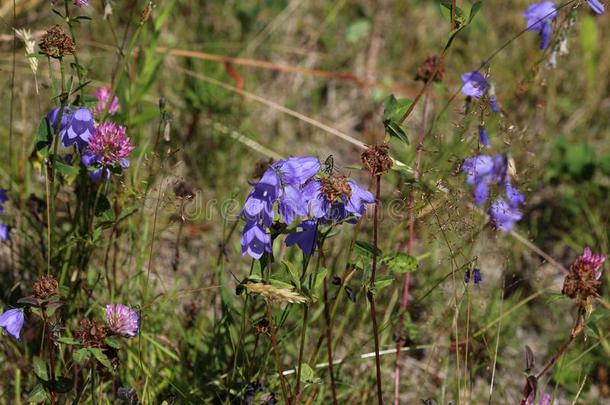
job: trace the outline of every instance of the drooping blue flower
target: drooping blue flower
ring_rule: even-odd
[[[20,332],[23,326],[24,322],[24,315],[22,310],[18,309],[12,309],[3,313],[0,317],[0,327],[4,328],[7,333],[18,339],[20,338]]]
[[[491,156],[485,155],[479,155],[477,156],[471,157],[464,160],[461,170],[467,175],[466,180],[468,185],[472,186],[479,182],[482,178],[486,176],[493,171],[494,162]]]
[[[488,197],[490,185],[502,182],[506,179],[507,167],[507,160],[504,154],[497,154],[493,156],[479,155],[466,159],[462,165],[462,171],[467,174],[467,184],[474,186],[474,201],[475,205],[480,206],[486,202]]]
[[[473,279],[475,284],[480,284],[478,283],[482,282],[482,274],[480,269],[479,268],[475,268],[473,271]]]
[[[524,16],[528,22],[526,26],[528,31],[537,32],[541,35],[540,49],[546,49],[549,43],[552,32],[552,23],[557,16],[557,9],[552,1],[541,1],[543,2],[536,3],[529,6],[524,13]]]
[[[373,195],[353,180],[348,180],[344,177],[339,177],[340,181],[346,182],[341,186],[343,191],[336,190],[332,191],[333,195],[329,195],[329,191],[325,190],[324,183],[328,184],[332,181],[329,177],[324,179],[311,181],[303,188],[303,195],[305,199],[309,203],[310,213],[313,217],[322,220],[323,223],[337,223],[349,217],[360,218],[366,209],[366,205],[374,203],[375,199]],[[326,187],[326,189],[332,189],[332,187]]]
[[[60,107],[57,107],[51,110],[47,115],[47,119],[49,123],[51,130],[54,131],[57,129],[60,131],[68,124],[70,117],[72,113],[72,109],[68,106],[65,106],[62,113],[61,118],[61,124],[58,129],[58,122]]]
[[[320,168],[319,160],[315,157],[308,156],[310,157],[291,157],[286,160],[281,160],[272,166],[280,171],[284,182],[299,187],[319,172]]]
[[[600,2],[602,1],[596,0],[587,0],[587,2],[590,8],[596,13],[600,15],[605,13],[605,9],[604,4]]]
[[[257,223],[253,223],[249,224],[246,224],[241,240],[242,252],[242,256],[247,254],[254,259],[260,259],[265,252],[271,252],[272,250],[270,235]]]
[[[345,207],[347,212],[351,213],[357,218],[363,215],[366,210],[366,205],[375,203],[375,198],[372,193],[362,187],[356,182],[352,180],[349,180],[348,183],[351,189],[351,197],[348,199]]]
[[[505,184],[505,193],[507,198],[509,202],[512,207],[517,208],[525,202],[525,197],[518,189],[513,186],[508,179]]]
[[[300,190],[294,186],[287,183],[283,188],[279,200],[279,209],[280,217],[285,223],[289,225],[293,222],[297,215],[307,215],[307,204]]]
[[[269,168],[265,172],[260,180],[255,184],[253,189],[248,196],[244,205],[242,212],[247,222],[255,222],[262,220],[266,227],[270,227],[273,221],[273,205],[280,195],[281,187],[281,182],[277,173],[273,168]]]
[[[0,241],[5,241],[10,240],[10,227],[2,223],[0,223]]]
[[[490,94],[489,97],[489,101],[492,111],[496,113],[500,113],[501,110],[497,100],[497,98],[495,94]]]
[[[82,107],[76,110],[67,116],[67,121],[64,126],[63,117],[60,133],[63,146],[68,147],[75,144],[80,150],[81,149],[88,145],[90,139],[95,132],[95,124],[93,114],[89,109]]]
[[[462,83],[461,92],[465,95],[476,99],[480,99],[485,93],[489,87],[489,83],[481,73],[477,71],[473,71],[465,73],[461,76]]]
[[[492,225],[495,228],[504,232],[510,232],[513,228],[516,222],[522,219],[522,213],[516,208],[510,205],[503,199],[499,199],[489,206],[488,212]]]
[[[305,220],[298,225],[303,230],[289,234],[286,239],[286,245],[291,246],[297,244],[304,254],[309,255],[313,253],[315,246],[316,236],[317,232],[317,228],[316,221],[312,220]]]
[[[489,137],[488,132],[484,126],[483,125],[479,125],[479,140],[481,144],[487,147],[489,147],[491,144]]]
[[[471,277],[471,273],[470,269],[466,269],[464,275],[464,283],[467,284],[469,283]]]

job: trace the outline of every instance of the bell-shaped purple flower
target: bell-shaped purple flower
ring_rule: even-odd
[[[282,188],[279,200],[279,210],[280,216],[285,223],[289,225],[293,222],[297,215],[307,215],[307,204],[303,197],[302,192],[297,187],[287,184]]]
[[[504,232],[508,232],[512,230],[516,222],[522,219],[522,213],[518,209],[511,206],[503,199],[498,199],[489,207],[488,212],[492,224],[495,228]]]
[[[305,220],[298,225],[303,230],[289,234],[286,239],[286,245],[291,246],[297,244],[304,254],[309,255],[313,253],[315,245],[317,230],[317,226],[315,220]]]
[[[242,256],[247,254],[254,259],[260,259],[265,252],[271,252],[272,250],[270,235],[266,233],[262,227],[257,223],[250,223],[252,224],[247,224],[242,235],[241,241],[242,251]]]
[[[22,310],[18,309],[12,309],[3,313],[0,317],[0,327],[4,328],[6,332],[13,336],[16,340],[20,338],[20,332],[23,326],[24,322],[24,314]]]
[[[465,95],[476,99],[480,99],[485,93],[489,87],[489,83],[481,73],[477,71],[473,71],[465,73],[461,76],[462,83],[461,92]]]
[[[5,241],[10,240],[10,227],[2,223],[0,223],[0,241]]]
[[[95,132],[95,124],[93,114],[89,109],[83,107],[76,110],[68,116],[68,119],[64,126],[63,118],[62,121],[62,128],[60,132],[62,142],[65,147],[68,147],[75,144],[80,149],[82,149],[89,144],[90,139]]]
[[[367,204],[371,204],[375,203],[375,197],[367,190],[362,187],[356,182],[352,180],[348,180],[351,190],[351,197],[347,201],[345,208],[347,212],[353,215],[358,218],[365,212]]]
[[[72,109],[68,106],[65,106],[61,115],[61,124],[58,129],[58,122],[60,107],[57,107],[51,110],[47,115],[47,119],[49,123],[51,130],[54,131],[57,129],[61,132],[62,129],[65,128],[69,121],[72,113]]]
[[[461,170],[467,175],[466,180],[467,184],[472,186],[478,183],[482,179],[487,176],[493,171],[494,165],[494,161],[492,157],[487,155],[479,155],[465,159],[462,165]]]
[[[282,174],[284,182],[299,187],[319,172],[320,168],[319,160],[315,157],[290,157],[289,159],[278,162],[274,165]]]
[[[524,13],[524,16],[528,22],[526,26],[528,31],[537,32],[541,35],[540,49],[546,49],[549,43],[552,32],[552,23],[557,16],[557,9],[552,1],[541,1],[543,2],[536,3],[529,6]]]
[[[139,316],[136,311],[122,304],[111,304],[106,306],[106,320],[109,330],[116,334],[126,337],[134,337],[137,335],[139,328]]]
[[[597,0],[587,0],[587,2],[590,8],[596,13],[600,15],[605,13],[605,9],[604,5],[601,1]]]
[[[507,180],[505,184],[505,193],[507,198],[509,202],[512,207],[517,208],[526,201],[524,195]]]
[[[273,221],[273,205],[280,195],[281,187],[280,178],[274,169],[270,167],[263,175],[259,182],[254,184],[254,188],[250,193],[247,198],[243,208],[242,213],[247,222],[255,222],[262,220],[265,226],[270,227]]]

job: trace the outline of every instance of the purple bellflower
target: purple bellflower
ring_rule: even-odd
[[[85,7],[89,5],[89,1],[87,0],[74,0],[73,3],[76,6],[80,8],[81,8]]]
[[[467,184],[474,186],[474,199],[475,205],[480,206],[484,204],[487,200],[489,192],[489,185],[501,182],[506,179],[507,167],[507,162],[506,157],[502,154],[496,154],[495,156],[481,155],[469,158],[465,160],[462,166],[462,171],[467,174]]]
[[[64,121],[64,117],[62,116],[61,124],[59,133],[62,139],[62,143],[66,148],[72,145],[76,145],[79,149],[82,149],[88,145],[90,139],[95,132],[95,124],[93,114],[89,109],[82,107],[66,115],[66,121]],[[48,119],[54,129],[56,124],[57,117],[56,115],[54,120]],[[66,114],[65,109],[63,114]]]
[[[513,228],[516,222],[522,219],[522,214],[517,208],[510,205],[505,200],[500,198],[490,205],[488,212],[493,227],[504,232],[510,232]]]
[[[605,13],[605,7],[603,3],[601,1],[597,0],[587,0],[587,2],[590,8],[596,13],[600,15]]]
[[[529,6],[523,14],[527,21],[526,26],[528,31],[537,32],[539,33],[541,38],[540,47],[542,49],[546,49],[549,43],[552,32],[552,23],[557,16],[557,9],[552,1],[541,1],[543,2],[536,3]]]
[[[251,257],[258,260],[262,257],[265,252],[271,253],[272,249],[270,235],[257,223],[247,224],[242,235],[241,243],[242,247],[242,256],[247,254]]]
[[[490,86],[489,83],[481,73],[477,71],[473,71],[465,73],[461,76],[462,83],[461,92],[465,95],[472,98],[479,99],[483,96]]]
[[[122,304],[111,304],[106,306],[106,320],[109,330],[125,337],[134,337],[137,335],[139,328],[139,317],[136,311]]]
[[[286,241],[286,246],[291,246],[295,244],[299,246],[303,253],[307,255],[311,255],[314,251],[317,232],[317,228],[316,221],[312,220],[305,220],[298,225],[302,230],[293,233],[287,236]]]
[[[24,322],[24,314],[22,310],[18,309],[12,309],[3,313],[0,317],[0,327],[4,328],[6,332],[13,336],[16,340],[20,338],[20,332],[23,326]]]
[[[546,393],[542,393],[539,399],[538,405],[549,405],[551,404],[551,400],[552,398],[550,394]],[[525,402],[525,405],[534,405],[535,395],[535,391],[528,396],[528,397]]]

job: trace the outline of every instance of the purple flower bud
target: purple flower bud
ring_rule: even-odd
[[[466,269],[464,275],[464,283],[467,284],[469,283],[471,275],[470,269]]]
[[[24,315],[22,310],[18,309],[12,309],[3,313],[0,317],[0,327],[4,328],[6,332],[13,336],[16,340],[20,338],[20,332],[23,326],[24,322]]]
[[[587,0],[587,2],[590,8],[596,13],[600,15],[605,13],[605,8],[603,4],[598,0]]]
[[[473,279],[475,284],[478,284],[482,282],[482,274],[480,269],[479,268],[475,268],[473,271]]]
[[[488,132],[484,126],[480,124],[479,129],[479,140],[481,144],[487,147],[489,147],[491,144],[489,137]]]
[[[3,213],[4,211],[4,205],[8,200],[7,190],[5,189],[0,189],[0,213]]]
[[[106,320],[109,330],[117,334],[127,337],[134,337],[137,335],[139,327],[139,316],[133,309],[121,304],[111,304],[106,306]]]
[[[108,109],[108,115],[114,115],[119,109],[119,102],[117,97],[115,95],[112,99],[112,102],[110,102],[110,97],[112,93],[111,89],[107,87],[102,87],[97,89],[94,94],[98,101],[98,103],[93,109],[94,114],[98,115],[98,116],[104,112],[107,107]],[[108,106],[109,102],[111,104]]]
[[[10,240],[10,227],[2,223],[0,223],[0,241],[5,241]]]

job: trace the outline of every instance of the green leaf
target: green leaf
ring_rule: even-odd
[[[63,159],[59,156],[53,156],[53,166],[56,171],[69,178],[75,178],[79,173],[79,168],[77,167],[66,164]]]
[[[112,366],[107,356],[98,348],[89,348],[89,350],[98,361],[107,368],[111,370],[112,370]]]
[[[301,366],[301,373],[300,378],[301,382],[306,383],[313,383],[317,380],[315,374],[314,370],[306,363],[302,363]]]
[[[56,384],[56,388],[57,392],[62,393],[67,393],[71,391],[75,382],[72,379],[61,376],[60,375],[57,379]]]
[[[395,273],[402,274],[412,272],[416,270],[418,265],[418,259],[403,252],[399,252],[383,259],[383,262],[387,263],[388,267],[391,271]]]
[[[75,339],[71,337],[62,336],[62,337],[57,338],[57,342],[68,345],[80,345],[81,343]]]
[[[408,138],[400,123],[400,121],[406,112],[412,104],[412,100],[408,99],[396,99],[395,95],[390,95],[386,100],[384,104],[384,127],[389,135],[398,139],[402,142],[409,144]]]
[[[291,263],[286,261],[281,262],[289,273],[293,282],[297,287],[299,289],[301,288],[299,274],[294,264]]]
[[[395,277],[391,276],[382,276],[375,280],[374,284],[374,288],[375,292],[377,292],[384,288],[390,286],[393,282]]]
[[[89,359],[91,354],[88,348],[82,348],[78,350],[76,350],[73,354],[73,360],[77,363],[82,365],[83,364]]]
[[[402,142],[408,145],[410,143],[408,137],[406,133],[399,124],[393,121],[385,121],[384,125],[387,132],[390,136],[396,138]]]
[[[290,284],[282,280],[280,280],[276,278],[270,278],[269,280],[270,284],[278,288],[280,288],[292,290],[294,287]]]
[[[379,248],[377,248],[372,244],[368,242],[360,240],[355,242],[355,247],[356,253],[362,256],[369,257],[373,257],[374,255],[381,256],[382,252]]]
[[[49,380],[47,369],[46,362],[39,357],[34,357],[33,360],[33,370],[37,377],[46,382],[47,381]]]
[[[116,349],[119,349],[121,346],[120,342],[115,338],[111,337],[107,337],[104,341],[109,346]]]
[[[476,1],[472,6],[470,10],[470,14],[468,20],[468,24],[470,24],[473,20],[474,18],[480,10],[482,6],[482,1]]]
[[[372,25],[370,21],[366,19],[360,19],[349,26],[346,31],[346,40],[351,43],[355,43],[359,41],[368,36],[371,30]]]
[[[36,136],[36,140],[35,149],[41,153],[44,157],[48,157],[49,146],[51,145],[52,139],[52,134],[50,126],[48,120],[44,117],[40,122],[37,131]]]
[[[30,392],[28,395],[28,402],[33,403],[35,403],[48,402],[50,399],[43,385],[41,384],[37,384]]]
[[[327,276],[329,274],[329,270],[327,268],[323,267],[318,270],[318,272],[316,276],[315,275],[316,279],[314,287],[314,290],[318,290],[322,287],[324,280]]]

